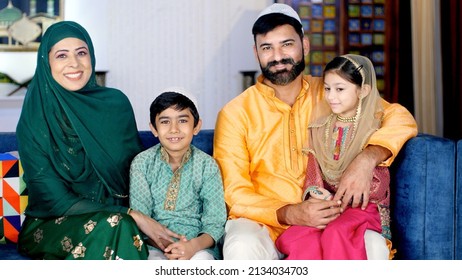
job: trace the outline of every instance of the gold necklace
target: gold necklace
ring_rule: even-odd
[[[343,117],[339,115],[337,115],[336,118],[339,121],[345,123],[352,123],[356,122],[356,116],[350,117]]]

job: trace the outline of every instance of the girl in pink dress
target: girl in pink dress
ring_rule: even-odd
[[[305,151],[308,157],[306,176],[303,188],[303,200],[314,199],[332,199],[343,172],[360,151],[364,148],[371,134],[381,126],[383,111],[381,102],[385,102],[380,97],[377,87],[374,67],[369,59],[363,56],[349,54],[335,58],[326,65],[324,73],[325,93],[325,102],[321,102],[315,109],[308,129],[309,135]],[[372,183],[370,189],[369,202],[365,208],[347,206],[341,215],[322,229],[305,226],[290,226],[276,241],[276,245],[279,251],[286,255],[286,259],[309,259],[313,260],[330,259],[342,260],[347,259],[367,259],[364,238],[365,230],[371,230],[382,234],[391,248],[391,234],[389,225],[390,219],[389,211],[390,179],[388,168],[384,166],[379,166],[374,169]]]

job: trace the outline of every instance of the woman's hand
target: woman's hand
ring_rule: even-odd
[[[131,210],[130,213],[131,216],[135,221],[139,229],[153,242],[153,246],[157,247],[163,251],[171,243],[175,242],[175,238],[180,239],[181,237],[180,235],[170,230],[166,227],[153,219],[136,210]]]

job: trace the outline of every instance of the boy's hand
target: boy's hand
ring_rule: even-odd
[[[168,246],[166,248],[164,251],[164,255],[170,260],[188,260],[192,258],[197,252],[197,247],[194,241],[194,239],[190,240],[187,240],[185,236],[182,236],[180,240],[176,242],[172,243]]]

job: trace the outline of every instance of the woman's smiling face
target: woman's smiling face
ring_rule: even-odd
[[[92,74],[92,69],[91,58],[87,44],[82,40],[75,38],[66,38],[54,44],[49,53],[49,62],[53,78],[64,88],[70,91],[76,91],[82,89],[88,82]]]

